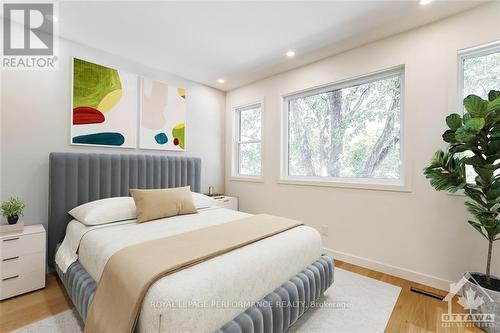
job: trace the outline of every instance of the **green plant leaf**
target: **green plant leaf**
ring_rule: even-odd
[[[452,143],[456,142],[455,133],[455,131],[453,130],[447,130],[443,133],[442,137],[445,142]]]
[[[489,111],[485,118],[486,124],[485,126],[489,127],[493,127],[498,121],[498,115],[500,114],[500,110],[492,110],[490,113]]]
[[[488,101],[483,100],[482,98],[476,95],[468,95],[464,100],[464,106],[467,111],[473,118],[478,117],[482,117],[486,116],[488,107]]]
[[[494,200],[500,197],[500,188],[491,188],[487,193],[486,191],[487,199],[490,200]]]
[[[474,118],[467,120],[464,125],[469,128],[473,130],[478,132],[484,127],[485,123],[485,119],[483,118]]]
[[[20,199],[11,197],[11,198],[0,205],[0,209],[2,216],[22,215],[23,212],[25,207],[25,202]]]
[[[448,151],[438,150],[434,155],[430,166],[424,169],[424,175],[430,180],[430,184],[438,191],[445,190],[453,193],[461,189],[466,185],[465,166],[460,158],[456,158]]]
[[[481,205],[484,205],[485,203],[484,199],[485,199],[483,194],[482,191],[472,188],[471,187],[468,183],[467,186],[464,187],[464,190],[465,194],[475,201],[477,203]]]
[[[455,139],[460,142],[469,142],[475,139],[477,135],[478,135],[485,124],[485,118],[472,118],[465,121],[464,125],[456,130],[455,135]]]
[[[469,165],[476,166],[482,166],[486,164],[487,164],[485,160],[478,156],[472,156],[474,157],[465,158],[464,163]]]
[[[435,152],[431,161],[431,167],[435,166],[436,167],[440,167],[443,165],[444,161],[444,155],[445,155],[444,151],[440,150],[439,150]]]
[[[488,211],[483,205],[483,201],[476,202],[470,201],[466,201],[465,204],[466,207],[469,212],[473,215],[477,217],[482,216],[482,214],[487,213]],[[481,221],[482,219],[477,218]]]
[[[455,130],[461,127],[462,125],[462,119],[460,115],[456,113],[453,113],[446,117],[446,122],[448,126],[451,130]]]
[[[486,208],[483,204],[475,202],[467,201],[465,204],[468,210],[477,220],[482,228],[486,230],[489,236],[496,227],[497,222],[495,219],[496,213]]]
[[[495,126],[498,125],[499,125],[500,119],[500,111],[496,111],[493,113],[495,113],[493,118],[495,122]]]
[[[500,111],[500,98],[498,98],[494,100],[489,102],[487,108],[487,113],[496,112]]]
[[[492,90],[490,91],[489,91],[488,95],[488,99],[490,102],[495,100],[499,98],[500,98],[500,91]]]
[[[484,232],[480,223],[479,223],[469,220],[468,223],[484,236],[487,240],[488,239],[487,235]]]
[[[496,162],[494,161],[500,160],[500,151],[499,153],[490,155],[488,153],[486,160],[487,163],[492,164]],[[498,169],[498,166],[497,167]]]
[[[495,229],[494,228],[495,235],[496,235],[500,234],[500,221],[498,220],[496,220]]]
[[[495,168],[491,165],[486,165],[482,166],[474,166],[474,169],[479,176],[485,181],[489,181],[493,176],[493,173]]]
[[[500,154],[500,139],[498,138],[492,137],[488,145],[485,148],[484,146],[484,151],[486,156],[490,156]]]
[[[475,131],[465,126],[463,126],[456,130],[455,135],[455,140],[459,142],[469,142],[473,141],[478,133],[478,132]]]
[[[471,145],[465,144],[454,144],[450,146],[449,151],[450,153],[454,154],[470,150],[473,148]]]
[[[484,182],[482,178],[479,175],[475,177],[475,181],[478,186],[482,187],[486,184],[488,183],[486,182]]]

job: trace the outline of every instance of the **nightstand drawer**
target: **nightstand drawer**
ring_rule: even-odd
[[[215,199],[215,203],[217,207],[235,210],[238,210],[238,199],[235,197],[223,196],[225,197],[222,197]]]
[[[5,278],[17,275],[20,275],[28,273],[32,271],[40,271],[44,270],[45,260],[45,253],[40,252],[38,253],[33,253],[24,255],[5,258],[0,261],[0,278]]]
[[[39,270],[22,274],[18,274],[4,278],[0,281],[0,299],[4,299],[10,297],[27,292],[45,287],[45,270]]]
[[[0,259],[4,259],[27,254],[40,252],[41,249],[45,249],[45,233],[34,233],[36,234],[21,235],[9,237],[6,237],[0,240]]]

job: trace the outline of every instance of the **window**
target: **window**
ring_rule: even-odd
[[[261,141],[262,133],[262,103],[258,103],[250,105],[235,108],[235,153],[234,170],[233,175],[254,178],[260,178],[262,165],[262,145]]]
[[[403,185],[401,142],[401,128],[403,69],[397,69],[349,81],[284,97],[284,145],[284,159],[282,177],[286,180],[304,180],[370,184]]]
[[[495,43],[459,52],[459,82],[458,103],[460,110],[464,111],[463,104],[463,99],[468,95],[473,94],[481,97],[487,99],[489,90],[498,90],[500,81],[500,43]],[[466,172],[467,182],[471,183],[475,183],[476,173],[472,166],[466,164]]]
[[[497,43],[463,51],[459,53],[459,76],[460,80],[459,85],[460,89],[459,94],[459,105],[463,109],[463,99],[470,94],[475,94],[487,100],[487,95],[490,90],[498,90],[500,79],[500,43]]]

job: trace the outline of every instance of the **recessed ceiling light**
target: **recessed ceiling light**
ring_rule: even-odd
[[[419,3],[421,5],[426,5],[432,2],[434,0],[420,0]]]
[[[225,83],[225,80],[222,78],[220,78],[216,81],[221,84]]]
[[[288,50],[290,51],[286,52],[286,56],[289,57],[293,57],[295,56],[295,52],[292,50]]]

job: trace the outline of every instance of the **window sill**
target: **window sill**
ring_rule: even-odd
[[[256,176],[232,176],[228,179],[231,181],[251,182],[258,183],[264,183],[264,179],[262,177]]]
[[[311,179],[289,178],[283,178],[278,181],[278,184],[288,185],[309,186],[344,188],[366,190],[386,191],[401,192],[412,192],[411,186],[407,184],[399,184],[395,183],[391,184],[377,183],[369,183],[344,181],[334,180],[317,180]]]

